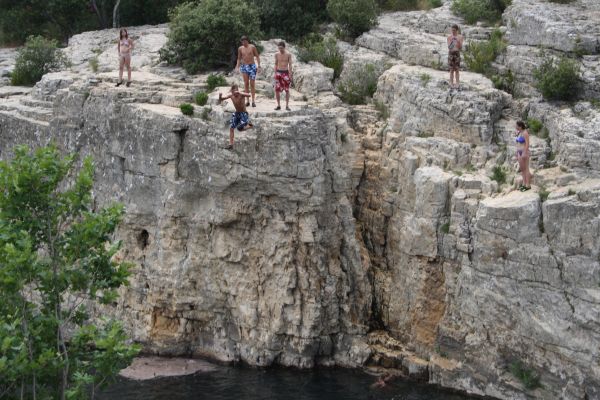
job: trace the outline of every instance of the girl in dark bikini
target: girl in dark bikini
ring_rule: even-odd
[[[531,175],[529,169],[529,160],[530,156],[529,149],[529,133],[526,128],[526,124],[522,121],[518,121],[516,124],[516,140],[517,150],[516,154],[523,180],[522,184],[518,189],[523,192],[531,189],[530,182]]]
[[[120,86],[123,82],[123,71],[125,66],[127,67],[128,75],[128,80],[125,86],[129,87],[131,83],[131,52],[134,46],[132,40],[128,37],[128,33],[126,29],[120,29],[120,36],[118,44],[119,64],[119,80],[116,86]]]

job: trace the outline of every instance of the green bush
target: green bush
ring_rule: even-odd
[[[195,101],[197,105],[202,106],[206,105],[208,100],[208,94],[204,92],[198,92],[195,97]]]
[[[377,24],[377,5],[374,0],[329,0],[327,6],[327,10],[331,18],[337,23],[352,37],[356,37],[370,29]]]
[[[513,95],[515,91],[515,83],[514,76],[511,70],[508,70],[507,72],[499,74],[495,74],[490,77],[496,89],[502,90]]]
[[[337,87],[341,98],[345,103],[353,105],[366,104],[368,99],[372,97],[377,88],[377,84],[381,71],[377,69],[375,65],[371,64],[364,65],[356,65],[339,83]]]
[[[489,40],[477,42],[470,41],[464,53],[465,62],[470,71],[485,74],[489,74],[491,69],[491,64],[506,48],[506,43],[500,30],[497,29],[492,32]]]
[[[451,8],[454,13],[464,18],[467,24],[473,24],[478,21],[482,21],[490,23],[494,23],[499,21],[505,9],[510,5],[512,0],[454,0]]]
[[[419,0],[378,0],[378,4],[382,9],[390,11],[397,11],[404,10],[402,11],[410,10],[414,10],[418,9],[419,4]]]
[[[500,166],[495,166],[492,172],[492,176],[489,178],[495,181],[499,184],[501,185],[505,183],[506,183],[506,173],[502,167]]]
[[[63,156],[56,147],[43,147],[31,152],[25,145],[10,149],[14,154],[10,161],[0,161],[0,339],[0,397],[4,399],[60,399],[64,393],[68,399],[88,399],[88,395],[114,381],[120,370],[128,366],[140,349],[138,345],[130,345],[124,329],[117,321],[111,321],[102,316],[92,319],[87,305],[111,305],[117,302],[120,288],[127,284],[131,265],[117,256],[122,244],[115,240],[115,233],[124,214],[124,206],[117,204],[108,204],[103,207],[96,207],[93,193],[95,170],[92,159],[74,154]]]
[[[222,67],[231,67],[235,64],[236,50],[239,45],[240,35],[246,35],[252,38],[259,36],[260,19],[256,6],[243,0],[204,0],[198,3],[192,2],[177,6],[170,14],[170,29],[167,43],[160,51],[161,59],[169,63],[182,65],[188,73],[195,73],[199,71]]]
[[[187,116],[192,116],[194,113],[194,108],[192,104],[186,103],[182,103],[180,106],[181,113]]]
[[[442,6],[442,0],[378,0],[378,4],[382,9],[390,11],[399,11],[418,10],[422,10],[436,8]]]
[[[322,0],[280,0],[276,1],[268,0],[251,0],[257,7],[259,11],[261,26],[261,30],[269,37],[283,37],[289,40],[299,39],[316,28],[317,24],[325,21],[327,17],[327,13]]]
[[[334,79],[337,79],[340,75],[343,68],[344,60],[343,56],[338,49],[336,40],[332,36],[325,39],[320,35],[315,34],[307,36],[307,37],[300,46],[298,55],[300,60],[304,62],[315,61],[319,62],[325,66],[334,69]]]
[[[44,74],[58,70],[67,65],[67,60],[63,53],[59,50],[57,41],[53,40],[48,40],[40,36],[32,36],[28,38],[24,47],[18,51],[15,66],[11,78],[12,85],[24,85],[31,86],[38,82]]]
[[[532,135],[537,135],[542,131],[543,127],[543,123],[540,121],[536,119],[532,118],[528,118],[527,121],[527,125],[530,133],[534,134]]]
[[[536,82],[536,86],[547,100],[572,100],[576,98],[579,92],[581,75],[580,68],[577,62],[566,57],[562,57],[558,60],[546,57],[541,65],[534,70],[534,77]]]
[[[510,366],[510,371],[523,385],[527,390],[532,390],[541,387],[540,378],[535,372],[528,368],[520,361],[514,361]]]
[[[442,233],[448,234],[450,230],[450,223],[446,223],[442,225],[440,229]]]
[[[228,86],[228,83],[226,79],[223,75],[215,74],[210,74],[207,78],[206,82],[208,90],[211,91],[218,87]]]

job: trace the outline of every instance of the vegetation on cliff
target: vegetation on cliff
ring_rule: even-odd
[[[260,21],[257,7],[242,0],[206,0],[200,3],[185,3],[175,8],[170,15],[171,21],[167,44],[161,51],[161,58],[172,64],[181,64],[190,74],[198,71],[228,66],[235,62],[236,51],[241,35],[246,35],[255,40],[259,35],[260,29]]]
[[[168,21],[168,10],[183,2],[182,0],[94,0],[87,1],[72,0],[0,0],[0,43],[19,44],[24,42],[29,35],[41,35],[63,41],[74,34],[85,31],[109,28],[116,22],[118,26],[126,26],[163,23]]]
[[[127,338],[121,326],[115,321],[91,321],[86,306],[91,301],[107,304],[116,301],[118,288],[127,283],[129,266],[115,257],[121,244],[112,242],[112,237],[125,209],[120,204],[96,209],[92,201],[92,190],[94,169],[91,159],[85,158],[78,173],[75,169],[76,156],[62,157],[55,147],[40,148],[31,154],[27,146],[16,147],[14,159],[0,162],[0,287],[0,397],[38,399],[44,398],[77,399],[87,398],[96,388],[109,383],[119,370],[128,365],[139,348],[126,343]]]
[[[20,49],[16,59],[15,67],[11,77],[11,83],[14,85],[33,85],[41,79],[44,74],[61,69],[68,63],[63,53],[58,48],[58,44],[56,40],[49,40],[39,36],[29,37],[24,47]]]

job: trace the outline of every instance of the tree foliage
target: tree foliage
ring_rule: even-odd
[[[91,301],[111,304],[117,297],[116,290],[127,282],[129,265],[114,260],[121,243],[111,243],[111,237],[123,215],[123,206],[114,205],[94,211],[92,205],[93,164],[90,158],[84,159],[79,173],[74,172],[75,156],[62,158],[55,147],[41,148],[32,153],[26,146],[15,148],[14,158],[9,162],[0,162],[0,310],[0,397],[38,399],[46,398],[73,399],[85,398],[97,388],[109,382],[120,369],[127,366],[139,348],[126,344],[126,337],[121,326],[115,322],[92,323],[85,305]]]
[[[327,0],[281,0],[277,1],[267,0],[251,0],[256,6],[259,12],[261,25],[261,30],[270,37],[279,37],[289,40],[298,39],[313,31],[318,23],[323,22],[327,17],[326,8]]]
[[[370,29],[377,24],[377,5],[374,0],[329,0],[327,6],[327,10],[331,18],[343,28],[350,36],[355,37]]]
[[[204,0],[199,3],[185,3],[175,8],[170,15],[171,20],[167,43],[161,50],[161,58],[172,64],[180,64],[190,73],[226,66],[231,66],[235,62],[236,52],[241,35],[246,35],[253,39],[259,37],[260,27],[259,15],[255,6],[243,0]]]
[[[455,0],[452,4],[452,11],[465,19],[468,24],[475,24],[477,21],[481,21],[489,23],[494,23],[500,20],[505,9],[511,4],[512,0]]]
[[[534,70],[534,77],[536,82],[536,86],[547,100],[563,100],[567,101],[575,99],[579,94],[581,78],[580,66],[577,62],[566,57],[562,57],[558,59],[554,59],[550,57],[545,57],[543,62],[539,67]]]
[[[72,35],[83,31],[101,29],[112,27],[114,6],[118,0],[0,0],[0,42],[14,44],[23,43],[30,35],[41,35],[59,40],[63,42]],[[168,19],[168,11],[185,0],[121,0],[118,9],[118,20],[121,26],[165,23]]]
[[[505,40],[503,38],[503,33],[498,29],[491,32],[489,40],[481,41],[471,41],[467,47],[464,53],[465,62],[470,71],[489,75],[491,72],[491,68],[492,64],[497,57],[505,51],[507,45]]]
[[[31,36],[27,41],[24,47],[19,50],[16,58],[15,65],[11,78],[12,85],[33,85],[39,81],[45,73],[58,70],[66,65],[67,61],[62,51],[58,49],[58,43],[54,40],[48,40],[40,36]]]
[[[316,61],[334,70],[334,79],[337,79],[340,75],[342,71],[344,63],[344,57],[337,47],[337,42],[335,38],[331,37],[324,38],[320,35],[316,34],[312,34],[307,36],[303,41],[299,49],[299,56],[300,60],[305,62]]]

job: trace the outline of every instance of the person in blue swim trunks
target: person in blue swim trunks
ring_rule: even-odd
[[[518,189],[523,192],[531,189],[530,183],[531,175],[529,169],[529,160],[530,156],[529,147],[529,134],[525,122],[519,120],[516,124],[516,138],[515,138],[517,150],[516,155],[523,181],[521,186]]]
[[[231,87],[231,93],[224,97],[220,92],[218,101],[220,105],[223,100],[231,99],[236,111],[233,114],[231,119],[230,128],[229,145],[225,148],[229,150],[233,149],[234,141],[234,132],[236,128],[241,132],[253,128],[253,125],[250,120],[246,107],[245,100],[252,96],[248,93],[244,92],[240,92],[238,86],[234,84]]]
[[[254,45],[250,44],[247,36],[241,36],[241,45],[238,49],[238,54],[236,68],[243,75],[245,90],[246,93],[251,93],[252,107],[256,107],[255,98],[255,82],[257,73],[260,72],[260,57],[258,51]],[[247,106],[251,105],[247,100],[246,105]]]

